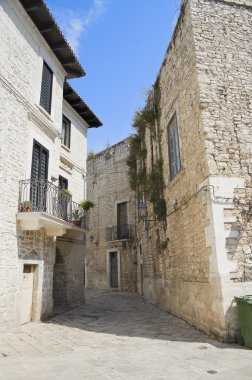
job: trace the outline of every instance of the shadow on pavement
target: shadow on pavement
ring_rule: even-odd
[[[198,349],[206,349],[205,343],[213,345],[221,349],[226,348],[245,349],[235,344],[225,344],[211,338],[182,320],[143,300],[142,297],[135,293],[121,292],[112,292],[104,290],[98,290],[88,289],[86,293],[86,304],[69,309],[64,308],[58,309],[54,315],[47,323],[67,326],[97,333],[112,334],[119,336],[135,337],[160,340],[189,342],[198,342],[204,344]]]

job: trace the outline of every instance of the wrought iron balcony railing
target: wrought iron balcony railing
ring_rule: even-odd
[[[122,240],[126,239],[131,240],[134,238],[134,229],[132,224],[124,224],[122,225],[106,227],[105,230],[105,237],[106,241],[111,241]]]
[[[44,212],[52,216],[56,217],[84,228],[88,228],[89,212],[81,208],[78,203],[72,201],[72,197],[64,192],[63,190],[46,180],[20,180],[19,195],[19,201],[18,212]]]

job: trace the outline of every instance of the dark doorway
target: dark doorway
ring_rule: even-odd
[[[118,288],[118,263],[117,252],[110,252],[110,284],[111,288]]]
[[[117,204],[117,236],[118,240],[123,239],[127,239],[128,237],[128,225],[127,206],[127,202],[125,202]]]

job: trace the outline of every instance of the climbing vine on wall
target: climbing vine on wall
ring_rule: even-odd
[[[139,195],[143,194],[146,200],[152,203],[154,211],[158,220],[166,220],[166,203],[163,197],[164,188],[163,167],[163,160],[161,156],[160,142],[161,138],[161,132],[159,127],[160,123],[160,95],[159,82],[157,81],[153,90],[148,93],[145,107],[135,113],[132,125],[136,132],[132,137],[130,141],[130,150],[127,162],[130,185],[132,189],[136,191]],[[146,159],[148,154],[146,146],[146,131],[148,128],[151,141],[155,141],[155,144],[157,152],[150,168],[147,168]]]

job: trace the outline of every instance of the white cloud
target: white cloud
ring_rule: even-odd
[[[71,46],[75,53],[78,53],[80,46],[80,39],[81,37],[91,25],[94,22],[99,19],[106,9],[106,7],[110,0],[94,0],[91,6],[87,12],[78,12],[71,9],[55,9],[54,12],[56,16],[56,19],[64,34],[67,40]]]

